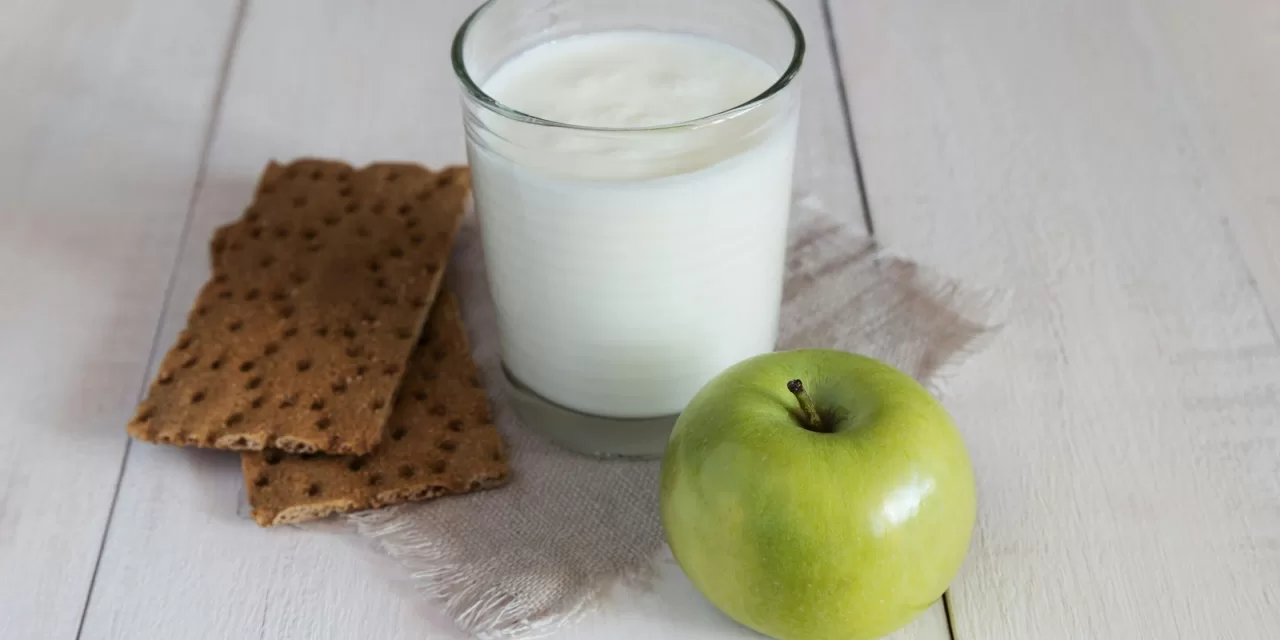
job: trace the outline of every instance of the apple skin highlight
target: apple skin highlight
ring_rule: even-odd
[[[725,370],[701,389],[678,419],[663,459],[661,475],[661,519],[674,556],[697,589],[727,615],[754,630],[782,640],[873,640],[903,627],[933,604],[953,580],[968,550],[976,516],[975,486],[971,463],[961,435],[940,403],[911,377],[886,364],[864,356],[832,350],[800,350],[756,356]],[[800,379],[829,432],[813,431],[798,395],[787,386]]]

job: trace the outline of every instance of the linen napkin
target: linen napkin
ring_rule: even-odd
[[[412,582],[451,616],[460,628],[482,638],[532,638],[552,633],[591,609],[614,584],[647,578],[665,542],[657,511],[660,461],[598,460],[566,451],[520,425],[503,396],[495,315],[490,301],[477,223],[471,215],[460,232],[451,265],[451,285],[461,298],[474,353],[491,394],[495,419],[508,446],[514,479],[502,489],[349,516],[357,531],[412,572]],[[873,240],[858,233],[846,222],[799,201],[793,209],[779,348],[826,347],[859,352],[891,363],[937,392],[943,376],[994,331],[1003,312],[1002,294],[966,287],[907,260],[889,255]]]

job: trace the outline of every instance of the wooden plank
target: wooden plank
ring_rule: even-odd
[[[1222,216],[1248,203],[1256,220],[1265,215],[1264,168],[1246,168],[1249,158],[1276,157],[1246,139],[1255,131],[1270,137],[1280,105],[1270,88],[1256,92],[1245,73],[1207,81],[1181,63],[1207,51],[1188,35],[1224,7],[1170,9],[1152,18],[1157,2],[1010,0],[880,2],[855,0],[832,4],[875,228],[889,244],[961,275],[1017,288],[1014,317],[996,344],[963,370],[949,403],[971,446],[979,479],[980,524],[970,559],[951,593],[956,638],[1264,638],[1280,627],[1280,467],[1280,393],[1280,352],[1264,306]],[[1252,71],[1274,70],[1274,48],[1260,27],[1232,32],[1217,19],[1217,60],[1244,61]],[[1186,98],[1193,78],[1203,99],[1212,87],[1271,102],[1238,107],[1217,101],[1191,105]],[[1179,43],[1171,57],[1160,38]]]
[[[1214,190],[1224,209],[1214,212],[1230,227],[1266,304],[1274,325],[1280,318],[1280,115],[1280,75],[1277,71],[1280,49],[1280,3],[1245,0],[1222,0],[1213,4],[1135,0],[1135,10],[1141,18],[1139,34],[1152,52],[1153,72],[1164,77],[1177,88],[1172,107],[1181,111],[1181,117],[1199,124],[1187,130],[1204,165],[1213,167],[1201,188]]]
[[[86,623],[85,638],[180,637],[367,637],[388,638],[461,637],[406,585],[397,570],[345,538],[286,529],[265,531],[234,514],[241,484],[234,456],[138,445],[130,455]],[[310,155],[337,156],[358,164],[378,159],[405,159],[434,165],[464,161],[457,92],[446,54],[452,33],[475,2],[393,0],[365,3],[286,0],[252,4],[240,39],[210,161],[209,178],[199,200],[161,336],[166,345],[180,328],[187,306],[208,274],[205,243],[214,226],[237,215],[249,198],[257,174],[268,159]],[[813,205],[848,214],[852,224],[860,224],[859,198],[818,1],[792,3],[811,38],[797,189]],[[619,590],[607,608],[566,632],[564,637],[755,637],[727,620],[699,597],[674,565],[667,564],[653,590]],[[936,640],[947,636],[939,606],[898,639]]]
[[[126,447],[123,427],[136,403],[200,162],[234,3],[185,0],[20,1],[0,5],[0,75],[4,85],[0,108],[0,336],[0,555],[0,638],[72,638],[80,622]]]

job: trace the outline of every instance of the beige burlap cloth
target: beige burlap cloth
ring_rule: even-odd
[[[567,452],[521,426],[501,396],[499,352],[494,313],[489,298],[477,225],[471,218],[460,235],[451,266],[452,287],[461,297],[475,355],[492,395],[496,421],[509,447],[514,480],[502,489],[351,516],[355,529],[412,572],[412,581],[437,606],[443,607],[461,628],[481,638],[530,638],[554,632],[589,610],[613,584],[646,578],[665,543],[657,512],[659,461],[602,461]],[[798,204],[793,214],[779,348],[824,347],[855,351],[887,361],[938,391],[939,380],[997,326],[1002,307],[1000,295],[963,286],[904,259],[886,255],[875,242],[851,229],[848,222]]]

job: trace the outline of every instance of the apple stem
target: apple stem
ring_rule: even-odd
[[[815,406],[811,397],[805,388],[801,380],[795,379],[787,382],[787,388],[795,395],[808,422],[808,424],[805,428],[811,431],[823,433],[827,432],[822,419]]]

